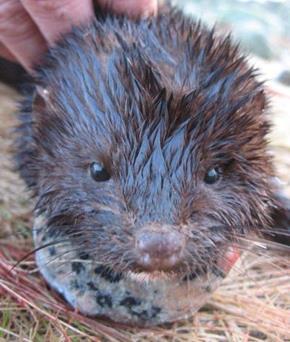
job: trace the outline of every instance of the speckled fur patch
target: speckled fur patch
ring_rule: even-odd
[[[93,260],[87,252],[77,256],[76,248],[66,241],[43,248],[36,252],[36,260],[40,270],[47,282],[68,301],[70,305],[86,315],[93,316],[103,315],[115,321],[119,322],[149,326],[185,318],[191,315],[205,304],[213,290],[218,286],[222,279],[221,275],[215,274],[184,280],[161,279],[152,281],[144,281],[136,279],[128,275],[116,273]],[[34,237],[36,247],[54,242],[56,238],[47,234],[45,216],[43,215],[35,218]]]

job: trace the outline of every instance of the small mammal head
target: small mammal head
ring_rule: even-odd
[[[29,141],[22,140],[19,156],[21,172],[38,197],[37,210],[47,212],[51,233],[68,237],[81,252],[87,251],[100,263],[119,272],[164,272],[178,274],[196,274],[220,267],[228,245],[241,235],[268,225],[273,202],[269,179],[272,175],[272,165],[267,153],[266,135],[269,127],[265,114],[266,103],[263,88],[229,37],[222,39],[175,11],[167,15],[139,23],[108,18],[102,23],[97,22],[86,28],[75,31],[50,53],[46,64],[38,70],[38,89],[30,115],[32,121]],[[27,121],[22,130],[28,129]]]

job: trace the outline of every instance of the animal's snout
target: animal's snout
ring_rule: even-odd
[[[179,232],[167,229],[162,229],[161,227],[158,229],[143,229],[137,234],[136,239],[137,264],[147,271],[166,270],[170,270],[175,268],[179,264],[182,259],[185,242],[184,236]]]

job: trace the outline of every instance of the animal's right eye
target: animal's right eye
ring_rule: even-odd
[[[204,180],[205,183],[210,184],[210,185],[215,183],[219,180],[220,176],[220,170],[217,168],[211,168],[213,169],[209,169],[205,175]]]
[[[111,176],[102,164],[97,162],[92,162],[90,165],[90,174],[92,178],[96,181],[101,182],[107,181],[109,180]]]

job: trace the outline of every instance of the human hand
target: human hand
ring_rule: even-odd
[[[60,35],[70,30],[71,26],[87,22],[93,15],[93,0],[0,0],[0,56],[13,60],[18,61],[27,71],[31,71],[33,65],[38,62],[43,53],[46,51],[47,47],[53,45]],[[98,0],[97,2],[101,7],[110,8],[117,13],[125,13],[131,16],[155,14],[157,10],[157,0]]]

